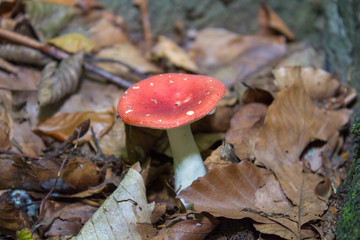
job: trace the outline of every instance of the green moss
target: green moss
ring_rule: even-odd
[[[360,112],[355,118],[351,130],[356,136],[354,140],[354,144],[356,156],[356,160],[352,164],[350,169],[346,180],[342,187],[345,194],[345,196],[342,202],[342,210],[339,219],[337,227],[337,238],[350,240],[354,239],[360,239],[360,149],[359,145],[360,141]]]

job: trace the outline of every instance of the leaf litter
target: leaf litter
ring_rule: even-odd
[[[1,28],[0,63],[0,155],[0,227],[2,235],[13,237],[22,230],[31,229],[33,238],[45,238],[71,236],[75,239],[200,239],[245,236],[249,239],[276,235],[284,239],[296,239],[323,237],[325,231],[332,237],[331,229],[322,229],[325,215],[334,201],[337,186],[344,180],[345,156],[348,150],[345,145],[347,125],[353,112],[349,107],[357,95],[355,89],[341,83],[334,77],[322,69],[324,58],[312,48],[296,40],[295,36],[280,17],[264,3],[259,6],[258,20],[260,28],[258,34],[242,35],[220,28],[200,28],[191,39],[175,40],[166,36],[157,36],[158,41],[153,43],[147,8],[147,0],[133,2],[141,7],[141,18],[145,40],[135,43],[127,37],[126,22],[119,16],[115,16],[94,1],[55,1],[25,2],[18,15],[29,14],[30,23],[26,24],[6,13],[2,13],[5,20],[9,22],[6,29]],[[118,101],[125,89],[148,75],[173,71],[197,73],[217,77],[229,88],[226,96],[217,106],[215,113],[205,117],[191,127],[209,172],[178,194],[174,188],[171,154],[166,136],[162,131],[128,126],[116,117],[115,110]],[[193,203],[193,209],[185,211],[179,199]],[[232,224],[247,227],[231,229]],[[15,33],[15,25],[23,27]]]

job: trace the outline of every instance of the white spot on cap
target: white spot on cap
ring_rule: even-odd
[[[130,110],[125,111],[126,114],[131,112],[134,111],[130,109]]]
[[[153,86],[153,83],[150,83],[150,86]]]
[[[162,120],[157,120],[160,122],[162,122]]]
[[[151,99],[152,102],[156,102],[154,103],[157,104],[157,99]]]
[[[127,94],[128,93],[127,89],[124,94]]]
[[[147,117],[151,115],[149,114],[144,115]]]
[[[185,76],[184,80],[186,81],[187,79]]]
[[[194,111],[188,111],[186,114],[190,116],[194,114]]]
[[[199,104],[203,101],[199,101],[198,104]]]
[[[209,91],[205,94],[209,95],[211,93]]]
[[[171,78],[171,75],[168,75],[169,78]]]
[[[171,80],[168,82],[173,83],[175,83]]]
[[[137,86],[134,86],[133,89],[139,89],[141,87]]]

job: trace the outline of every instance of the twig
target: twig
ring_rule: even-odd
[[[31,48],[36,49],[56,59],[63,59],[67,58],[71,55],[53,46],[47,45],[30,38],[11,31],[6,30],[0,28],[0,38],[17,44],[26,46]],[[124,88],[128,88],[134,84],[125,80],[108,72],[97,67],[85,61],[84,61],[83,65],[85,69],[98,75],[103,77],[113,83],[119,86]]]
[[[149,57],[151,52],[152,44],[152,39],[151,26],[148,11],[148,0],[133,0],[133,3],[139,6],[140,10],[140,16],[142,23],[143,27],[144,37],[146,48],[146,53],[147,57]]]
[[[18,153],[10,151],[0,150],[0,155],[18,156],[19,157],[29,158],[38,160],[42,159],[40,157],[36,156],[29,155],[21,153]]]
[[[93,139],[95,143],[95,145],[97,149],[96,157],[98,160],[98,158],[102,159],[103,157],[103,153],[102,153],[100,145],[94,131],[93,127],[90,127]]]
[[[61,173],[64,168],[65,165],[70,158],[77,147],[78,141],[82,132],[81,126],[80,128],[78,128],[73,132],[76,132],[77,133],[76,142],[75,144],[69,153],[66,158],[64,158],[61,164],[56,177],[53,185],[50,190],[47,194],[42,200],[40,206],[39,212],[39,216],[32,228],[32,233],[40,226],[39,223],[43,218],[44,213],[44,209],[46,201],[47,201],[55,189],[58,181],[60,177]]]

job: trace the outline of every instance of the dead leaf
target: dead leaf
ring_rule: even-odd
[[[0,87],[4,89],[14,90],[25,91],[33,91],[38,89],[38,84],[40,77],[40,72],[35,69],[28,68],[24,67],[19,67],[19,71],[16,72],[16,74],[7,73],[3,71],[0,70]]]
[[[192,183],[192,185],[180,192],[177,197],[189,203],[193,203],[196,211],[200,212],[205,211],[217,217],[221,216],[229,218],[238,219],[248,217],[252,214],[245,210],[247,209],[255,209],[255,193],[264,183],[268,173],[265,169],[258,168],[253,164],[243,160],[240,164],[231,164],[224,167],[211,170],[203,177],[199,178]]]
[[[265,118],[264,126],[260,131],[256,142],[255,151],[256,161],[265,165],[268,169],[273,171],[279,180],[286,195],[295,205],[299,204],[302,182],[302,165],[299,159],[301,154],[307,145],[315,139],[325,141],[338,130],[332,125],[333,121],[330,117],[331,111],[326,111],[315,106],[303,88],[299,83],[280,91],[276,97],[272,105],[270,105]]]
[[[266,114],[267,110],[267,106],[263,104],[257,103],[251,103],[243,106],[235,113],[231,120],[230,129],[226,132],[225,138],[227,142],[233,145],[236,155],[241,159],[254,158],[253,153],[255,145],[256,137],[258,133],[262,127],[264,118]]]
[[[122,29],[111,22],[108,19],[102,18],[94,24],[88,31],[91,35],[91,39],[96,43],[97,48],[101,49],[107,47],[109,47],[119,43],[124,43],[129,41]]]
[[[285,40],[281,37],[265,37],[246,35],[238,35],[223,29],[217,29],[209,28],[200,31],[195,40],[190,47],[190,55],[198,66],[200,72],[205,72],[210,75],[223,81],[225,85],[229,87],[233,86],[236,82],[240,82],[254,74],[264,67],[273,65],[277,59],[278,59],[286,53]]]
[[[148,239],[153,238],[154,230],[151,224],[151,216],[154,209],[155,203],[148,204],[146,199],[145,186],[141,175],[134,169],[130,168],[124,179],[121,182],[119,186],[112,194],[94,214],[85,225],[77,236],[73,238],[79,240],[84,239],[88,240],[95,239],[107,239],[110,237],[113,239]]]
[[[270,35],[274,35],[274,33],[279,33],[287,37],[287,39],[291,41],[295,40],[295,36],[294,35],[288,27],[278,15],[268,6],[264,3],[263,2],[260,6],[258,14],[258,20],[260,27],[260,34],[266,36]]]
[[[154,58],[159,59],[157,58],[162,58],[166,59],[172,64],[180,68],[182,68],[188,71],[196,73],[198,71],[197,67],[193,61],[190,58],[187,53],[174,42],[170,39],[164,36],[158,36],[156,45],[154,46],[152,51]]]
[[[55,62],[50,63],[43,69],[39,84],[38,99],[40,106],[44,106],[48,104],[56,102],[66,95],[73,92],[77,89],[80,78],[82,71],[82,66],[84,58],[84,52],[79,52],[71,56],[66,59],[62,60],[58,67]]]
[[[92,51],[96,47],[96,43],[92,40],[79,33],[71,33],[63,35],[51,39],[47,41],[61,49],[65,50],[67,52],[72,53],[76,53],[80,51],[85,52],[87,53]]]
[[[172,226],[168,228],[167,227],[161,230],[160,234],[153,238],[153,240],[169,240],[174,239],[195,240],[199,240],[203,239],[216,227],[217,223],[212,218],[212,222],[208,217],[203,216],[199,219],[188,219],[176,223]]]
[[[64,141],[70,137],[73,133],[77,126],[85,120],[90,119],[91,125],[93,127],[96,137],[102,136],[112,127],[114,120],[115,114],[113,106],[104,111],[98,112],[93,111],[89,111],[66,113],[58,113],[51,117],[38,124],[34,131],[44,134],[49,135],[57,139],[57,140]],[[92,140],[92,136],[89,130],[80,140],[90,141]]]
[[[28,64],[38,66],[43,66],[51,62],[51,58],[37,50],[27,47],[19,45],[11,44],[4,44],[0,45],[0,57],[13,62],[20,63]]]
[[[162,71],[158,67],[153,64],[145,59],[145,58],[142,54],[139,49],[129,42],[119,43],[107,48],[102,49],[97,53],[96,57],[100,59],[110,59],[119,61],[128,65],[142,73],[159,73]],[[97,63],[96,65],[114,74],[122,75],[124,72],[128,72],[128,68],[122,65],[117,63],[113,63],[109,62],[110,63]]]

